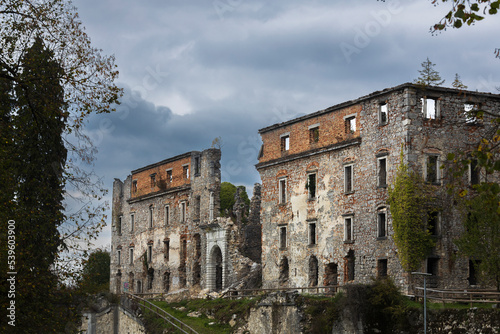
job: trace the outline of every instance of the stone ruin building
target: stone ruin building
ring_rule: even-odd
[[[432,274],[428,281],[433,288],[466,288],[477,284],[471,259],[456,257],[457,249],[453,241],[463,230],[456,206],[446,193],[447,173],[441,166],[446,162],[447,153],[471,150],[488,128],[489,121],[472,118],[466,111],[477,108],[498,113],[500,109],[500,95],[438,87],[423,87],[408,83],[380,91],[294,119],[259,129],[263,144],[256,167],[262,179],[262,274],[263,288],[324,286],[351,283],[370,283],[373,277],[390,276],[406,292],[413,278],[402,269],[394,242],[390,208],[387,203],[388,185],[396,174],[402,150],[404,161],[435,187],[438,212],[429,215],[429,230],[437,244],[422,265],[421,271]],[[472,165],[463,181],[472,184],[478,183],[482,176]]]
[[[115,293],[127,292],[136,293],[165,293],[178,291],[187,288],[196,288],[216,291],[233,286],[243,286],[250,277],[257,276],[260,280],[260,185],[256,184],[249,215],[235,208],[239,216],[235,219],[219,217],[220,199],[220,150],[212,148],[201,152],[195,151],[179,155],[132,171],[125,181],[115,179],[113,186],[111,267],[110,290]]]

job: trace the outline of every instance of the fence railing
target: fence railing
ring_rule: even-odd
[[[194,329],[189,326],[173,316],[161,308],[155,305],[149,301],[136,295],[131,294],[129,293],[125,293],[128,299],[138,304],[138,306],[148,310],[153,313],[158,317],[169,323],[172,326],[179,330],[183,333],[190,334],[199,334]]]
[[[426,298],[428,299],[440,301],[444,303],[446,302],[450,302],[477,303],[500,303],[500,292],[492,290],[481,290],[477,289],[471,290],[460,290],[432,289],[426,288]],[[424,288],[416,287],[415,290],[415,297],[419,298],[423,298],[424,292]]]
[[[331,295],[331,297],[346,286],[335,285],[333,286],[327,286],[305,287],[283,287],[279,288],[259,289],[246,289],[236,290],[231,289],[226,291],[222,296],[222,298],[227,298],[232,299],[246,297],[253,297],[268,293],[277,292],[297,291],[300,293],[305,293],[323,295]]]

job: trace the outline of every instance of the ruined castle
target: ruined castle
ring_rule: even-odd
[[[472,259],[458,257],[453,241],[464,230],[458,211],[445,188],[449,176],[443,168],[448,153],[472,150],[480,137],[489,129],[488,116],[478,119],[470,115],[470,110],[500,111],[500,95],[438,87],[423,87],[408,83],[380,91],[294,119],[259,129],[263,144],[256,167],[261,176],[262,186],[255,187],[249,219],[230,220],[218,217],[220,204],[220,151],[216,149],[186,153],[133,171],[125,181],[115,180],[113,190],[112,252],[111,263],[111,291],[116,292],[167,292],[195,286],[210,290],[220,290],[233,285],[256,264],[262,263],[262,288],[327,286],[370,282],[372,278],[390,276],[403,290],[408,291],[412,277],[402,269],[394,242],[387,188],[393,179],[401,159],[435,188],[437,211],[429,212],[429,230],[437,244],[423,263],[421,271],[431,274],[430,286],[445,288],[463,288],[477,285]],[[471,185],[480,182],[484,175],[472,164],[463,181]]]

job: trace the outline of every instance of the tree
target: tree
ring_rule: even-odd
[[[427,213],[430,208],[429,203],[433,202],[430,196],[431,191],[419,175],[412,171],[403,161],[403,151],[401,151],[401,161],[395,178],[392,185],[388,189],[389,196],[388,201],[391,213],[394,232],[394,241],[398,249],[398,256],[403,268],[408,272],[416,270],[421,266],[422,261],[426,258],[434,244],[429,231],[428,232]]]
[[[248,208],[250,204],[250,202],[244,186],[239,186],[237,187],[229,182],[221,182],[220,199],[220,208],[221,216],[226,217],[233,217],[233,208],[235,204],[236,200],[237,189],[240,189],[239,195],[244,204],[245,203]]]
[[[436,65],[430,61],[428,57],[421,65],[423,70],[419,70],[420,76],[413,82],[418,85],[427,86],[431,85],[435,86],[439,86],[443,84],[445,80],[442,80],[438,72],[432,68]]]
[[[452,84],[453,87],[457,89],[467,89],[467,86],[463,84],[457,72],[455,75],[455,78]]]
[[[7,297],[10,287],[5,276],[9,272],[16,271],[15,302],[17,307],[15,327],[9,326],[2,320],[0,332],[63,332],[68,321],[74,319],[74,309],[68,306],[68,300],[72,300],[72,291],[60,287],[67,277],[57,271],[63,250],[77,246],[79,240],[92,240],[104,225],[103,206],[83,205],[75,214],[64,211],[64,201],[74,189],[79,191],[78,197],[85,203],[101,198],[105,193],[99,183],[91,178],[92,174],[81,169],[81,162],[91,163],[96,150],[82,131],[82,123],[91,112],[101,113],[110,111],[121,95],[121,89],[114,84],[117,74],[113,57],[107,57],[91,46],[89,38],[84,32],[75,9],[68,0],[6,0],[0,2],[0,157],[2,191],[0,197],[0,240],[6,240],[9,234],[8,225],[15,228],[15,260],[9,268],[6,242],[0,242],[0,294]],[[2,318],[8,305],[13,299],[1,298]]]
[[[79,282],[79,288],[87,294],[93,294],[104,291],[109,291],[110,271],[110,254],[107,250],[97,249],[90,254],[88,258],[84,263],[82,273]]]

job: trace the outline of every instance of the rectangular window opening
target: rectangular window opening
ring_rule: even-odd
[[[348,134],[354,134],[356,130],[356,117],[354,116],[349,117],[345,118],[345,132]]]
[[[387,232],[386,230],[387,224],[386,213],[385,211],[381,211],[377,213],[378,227],[378,237],[380,238],[384,238],[387,236]]]
[[[148,263],[151,263],[152,261],[152,251],[153,247],[152,245],[148,245],[148,249],[147,258]]]
[[[189,167],[190,166],[186,165],[184,166],[183,167],[183,178],[185,179],[189,179]]]
[[[130,228],[130,232],[134,232],[135,219],[135,215],[133,214],[132,213],[130,217],[131,223]]]
[[[309,245],[316,245],[316,223],[310,223],[309,226]]]
[[[186,202],[182,202],[181,205],[181,215],[180,219],[181,217],[181,222],[184,223],[186,219]]]
[[[134,257],[134,250],[135,249],[131,248],[129,250],[129,264],[132,265],[133,265]]]
[[[437,276],[438,274],[438,267],[439,259],[437,258],[427,258],[427,273],[432,274],[430,275]]]
[[[438,116],[437,104],[437,100],[433,98],[421,98],[422,107],[422,111],[425,119],[436,119]]]
[[[279,203],[282,204],[286,203],[287,199],[286,179],[280,179],[279,182]]]
[[[439,169],[438,156],[432,155],[427,157],[426,177],[426,181],[430,183],[437,184],[439,181]]]
[[[117,253],[117,265],[120,266],[121,264],[121,250],[118,250]]]
[[[382,103],[381,105],[380,103],[379,116],[379,122],[381,125],[386,124],[387,124],[388,118],[388,108],[387,103]]]
[[[281,151],[284,152],[289,150],[290,139],[289,135],[286,135],[281,137]]]
[[[386,187],[387,185],[387,159],[385,158],[379,158],[378,161],[378,186],[381,187]]]
[[[353,191],[353,165],[348,165],[350,166],[344,166],[344,190],[347,194],[348,193]]]
[[[476,185],[480,183],[480,168],[479,168],[477,160],[473,159],[472,159],[469,166],[470,184],[472,185]]]
[[[353,218],[351,217],[348,217],[344,218],[344,241],[347,242],[352,242],[353,240]]]
[[[317,143],[319,142],[319,127],[315,127],[310,129],[309,130],[309,140],[310,144]]]
[[[287,242],[286,227],[280,227],[280,240],[279,238],[280,245],[280,249],[283,249],[287,247]]]
[[[309,194],[308,197],[311,200],[316,198],[316,173],[310,173],[309,175],[308,173],[307,184],[307,189]]]
[[[388,273],[388,267],[387,269],[388,261],[387,259],[379,259],[377,262],[377,276],[380,277],[387,277]]]
[[[170,208],[167,204],[167,206],[165,206],[164,211],[164,219],[165,225],[169,225],[170,221]]]
[[[164,240],[164,258],[167,263],[169,260],[170,241],[168,238]]]
[[[154,209],[152,205],[149,208],[149,228],[152,228],[153,226],[153,211]]]
[[[166,179],[167,183],[171,183],[173,180],[172,174],[172,170],[170,169],[171,170],[167,170],[166,173]]]
[[[430,234],[434,236],[438,235],[438,230],[440,213],[437,211],[430,211],[427,216],[428,218],[428,230]]]
[[[156,174],[152,174],[151,176],[150,174],[150,184],[151,188],[154,188],[156,185]]]

